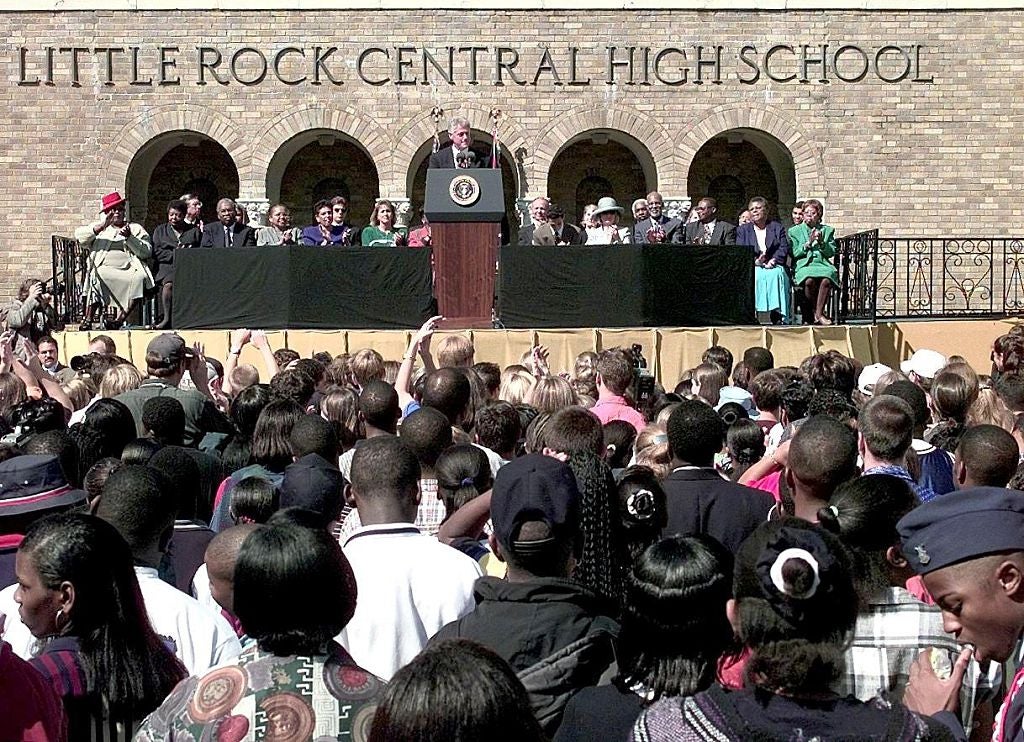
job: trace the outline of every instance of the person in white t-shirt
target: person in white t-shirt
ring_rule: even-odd
[[[174,645],[175,652],[191,675],[203,673],[210,667],[235,658],[242,651],[238,639],[228,622],[218,613],[204,607],[195,599],[159,578],[157,568],[172,532],[177,506],[177,500],[165,477],[153,469],[143,466],[127,466],[117,471],[107,480],[95,514],[115,526],[131,547],[136,565],[136,573],[150,619],[156,632]]]
[[[416,517],[419,495],[420,464],[411,450],[398,439],[386,436],[364,441],[353,457],[351,490],[363,525],[341,543],[355,574],[359,595],[355,615],[337,638],[360,665],[386,681],[421,650],[429,638],[444,625],[468,613],[475,606],[473,586],[482,571],[473,559],[420,532],[413,524]]]

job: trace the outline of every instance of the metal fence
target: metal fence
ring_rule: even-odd
[[[834,293],[832,299],[833,309],[832,316],[838,319],[839,323],[865,322],[872,323],[876,320],[877,304],[876,304],[878,230],[868,230],[845,236],[836,240],[837,252],[834,260],[838,271],[840,284],[839,291]]]
[[[968,318],[1024,315],[1024,237],[879,237],[876,229],[850,235],[837,240],[836,265],[840,274],[841,289],[836,300],[837,316],[841,322],[873,322],[879,320],[918,318]]]
[[[74,238],[52,235],[51,242],[52,284],[50,291],[53,297],[53,305],[59,321],[70,328],[84,320],[85,304],[83,294],[89,250],[82,247]]]

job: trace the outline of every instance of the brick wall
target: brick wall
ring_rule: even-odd
[[[1024,212],[1018,185],[1024,166],[1019,130],[1024,108],[1018,85],[1024,71],[1024,15],[1017,10],[902,12],[842,10],[830,11],[567,10],[563,11],[317,10],[4,12],[7,35],[0,45],[0,205],[10,225],[0,238],[0,292],[10,294],[21,276],[48,262],[50,234],[67,234],[93,217],[101,194],[116,189],[133,193],[139,188],[127,181],[134,157],[161,138],[194,131],[220,143],[237,172],[238,194],[243,199],[267,198],[268,173],[275,153],[303,131],[331,129],[359,142],[374,167],[381,197],[409,198],[409,167],[432,135],[431,106],[468,116],[475,128],[488,132],[491,107],[504,110],[501,133],[517,171],[516,196],[530,197],[547,191],[549,169],[565,143],[593,129],[621,133],[644,145],[635,155],[646,185],[656,185],[667,198],[687,197],[692,159],[711,138],[735,128],[761,132],[783,145],[792,158],[798,196],[820,196],[827,204],[827,220],[842,233],[876,225],[885,234],[949,235],[971,229],[994,235],[1019,233]],[[826,44],[877,48],[883,44],[921,45],[921,69],[932,83],[885,83],[870,73],[860,83],[819,82],[739,82],[738,49],[753,44],[761,55],[773,44]],[[723,45],[723,83],[645,84],[605,84],[605,46],[662,46]],[[480,68],[481,84],[469,85],[464,56],[456,60],[457,84],[369,85],[358,80],[354,67],[359,51],[372,46],[441,49],[449,44],[489,46]],[[287,56],[280,65],[282,76],[309,76],[309,80],[290,86],[269,75],[259,85],[196,83],[196,46],[218,47],[227,57],[244,46],[258,47],[270,58],[287,45],[303,46],[310,57]],[[113,56],[115,86],[106,85],[103,55],[82,54],[79,87],[70,87],[69,54],[59,54],[54,63],[55,85],[19,85],[19,47],[28,47],[27,78],[45,78],[44,47],[139,47],[140,77],[154,79],[151,85],[130,85],[130,53]],[[544,46],[565,83],[542,71],[537,85],[493,85],[493,51],[498,46],[515,47],[523,57],[518,72],[531,82]],[[313,85],[312,47],[339,46],[328,66],[344,83]],[[155,49],[176,44],[178,85],[158,86],[159,64]],[[578,47],[588,85],[568,85],[569,46]],[[366,74],[396,77],[395,67],[376,54]],[[190,161],[174,178],[191,178],[210,164]],[[372,199],[373,180],[367,167],[358,198]],[[252,55],[239,60],[239,78],[253,74]],[[155,186],[154,200],[182,189],[176,184]],[[575,184],[559,183],[560,199],[572,203]],[[790,72],[793,60],[780,54],[777,69]],[[407,72],[423,77],[418,56]],[[146,204],[148,221],[163,205]],[[311,184],[297,184],[294,193],[306,194]],[[852,76],[849,59],[840,72]],[[676,60],[664,65],[674,75]]]

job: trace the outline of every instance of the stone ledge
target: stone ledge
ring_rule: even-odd
[[[1011,10],[1024,8],[1024,0],[923,0],[908,8],[905,0],[769,0],[738,2],[731,0],[569,0],[522,0],[512,12],[539,10],[559,11],[590,10],[630,11],[635,10],[724,11],[876,11],[910,13],[937,11]],[[198,10],[210,11],[317,10],[345,11],[332,0],[295,0],[289,3],[264,0],[91,0],[22,0],[17,6],[0,8],[0,13],[51,12]],[[510,11],[507,0],[369,0],[359,6],[359,11],[378,10],[421,10]]]

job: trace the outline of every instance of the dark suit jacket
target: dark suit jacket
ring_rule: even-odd
[[[440,168],[455,169],[454,150],[452,146],[448,145],[431,154],[428,163],[428,169]],[[479,166],[481,162],[480,156],[478,153],[475,167]]]
[[[663,535],[689,535],[706,534],[716,539],[735,554],[741,544],[757,526],[766,521],[775,501],[770,494],[725,480],[715,470],[702,468],[673,471],[662,483],[667,497],[668,521]]]
[[[659,220],[658,220],[665,232],[665,243],[677,242],[677,236],[680,232],[683,225],[680,219],[671,219],[663,214]],[[634,225],[633,232],[633,244],[645,244],[647,241],[646,233],[653,226],[654,222],[653,217],[648,218]]]
[[[154,229],[151,236],[153,257],[157,263],[173,263],[173,252],[179,245],[192,248],[199,245],[201,238],[201,232],[195,227],[186,227],[182,232],[180,238],[176,236],[174,231],[170,224],[165,222]]]
[[[709,245],[732,245],[736,244],[736,229],[734,225],[719,219],[716,223]],[[684,231],[677,232],[677,238],[682,237],[681,241],[685,244],[692,244],[698,241],[698,237],[702,237],[704,226],[700,221],[687,224]]]
[[[204,226],[200,247],[226,247],[224,236],[224,226],[218,221]],[[232,229],[233,234],[232,247],[252,247],[256,246],[255,232],[252,228],[246,225],[235,224]]]
[[[564,222],[560,238],[556,239],[553,228],[549,225],[542,225],[534,231],[531,244],[540,245],[575,244],[579,244],[580,232],[576,227]]]
[[[780,222],[773,220],[766,225],[766,250],[765,257],[766,261],[774,259],[777,264],[784,265],[790,249],[789,239],[786,230]],[[736,228],[736,244],[751,247],[756,257],[758,252],[758,247],[753,223],[746,223]]]

